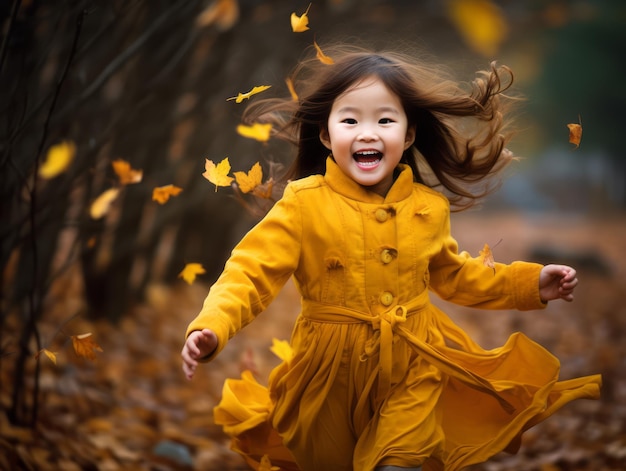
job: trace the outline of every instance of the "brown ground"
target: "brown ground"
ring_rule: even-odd
[[[49,300],[49,314],[41,327],[44,342],[54,337],[56,343],[49,348],[59,352],[57,366],[42,358],[40,421],[36,431],[10,426],[4,414],[0,414],[0,469],[197,470],[247,470],[241,459],[229,450],[227,439],[212,422],[212,409],[218,400],[224,378],[238,376],[242,368],[254,365],[262,382],[277,359],[268,350],[272,337],[287,338],[298,309],[298,298],[291,283],[263,316],[234,339],[216,361],[202,368],[193,381],[188,383],[181,374],[179,353],[186,324],[196,315],[208,287],[203,284],[150,287],[148,304],[134,308],[117,327],[75,319],[66,328],[70,334],[91,331],[104,350],[95,363],[75,358],[70,346],[53,336],[63,321],[82,304],[80,277],[74,275],[57,283]],[[453,231],[463,248],[475,256],[486,242],[493,248],[496,260],[506,262],[516,259],[563,262],[577,266],[581,283],[574,303],[553,303],[543,312],[481,312],[445,305],[446,311],[485,347],[499,346],[512,331],[521,330],[561,358],[563,378],[598,373],[604,374],[603,398],[599,401],[577,401],[527,433],[522,449],[516,456],[500,456],[471,470],[497,471],[626,470],[626,324],[626,308],[621,296],[626,289],[625,214],[593,218],[579,216],[467,213],[453,218]],[[9,355],[2,360],[0,398],[4,409],[10,404],[9,385],[12,364]]]

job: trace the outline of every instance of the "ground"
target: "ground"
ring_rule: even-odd
[[[78,319],[70,323],[74,333],[90,331],[103,349],[95,362],[75,358],[68,343],[59,345],[57,366],[42,358],[40,417],[36,430],[11,426],[3,412],[0,417],[0,469],[73,470],[248,470],[242,460],[228,449],[228,440],[212,421],[212,409],[219,400],[224,378],[238,377],[243,369],[252,367],[262,383],[277,360],[269,350],[273,337],[287,339],[298,310],[298,297],[291,283],[259,319],[234,339],[214,362],[202,367],[191,383],[182,376],[180,354],[186,324],[196,315],[209,286],[198,281],[190,287],[182,282],[173,286],[151,285],[146,304],[134,307],[117,326]],[[626,470],[626,308],[621,296],[626,287],[626,258],[623,235],[626,231],[626,214],[614,214],[595,217],[575,215],[471,212],[453,216],[453,231],[462,248],[476,256],[486,242],[492,247],[496,261],[508,262],[517,259],[567,263],[577,266],[581,283],[573,303],[553,302],[544,311],[520,312],[488,312],[471,310],[437,302],[486,349],[502,344],[510,333],[520,330],[546,347],[562,360],[562,378],[602,373],[604,384],[600,401],[577,401],[527,433],[523,445],[517,456],[501,455],[470,470],[499,471]],[[56,284],[48,301],[49,314],[41,326],[42,339],[58,338],[59,325],[82,303],[80,277],[74,274]],[[10,404],[9,389],[12,365],[8,355],[2,361],[0,399],[4,409]],[[32,384],[32,367],[27,377]]]

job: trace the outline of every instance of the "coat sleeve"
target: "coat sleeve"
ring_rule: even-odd
[[[265,310],[298,266],[301,248],[302,224],[301,210],[296,193],[288,185],[283,196],[257,225],[249,231],[233,250],[222,273],[210,290],[198,315],[189,325],[186,332],[186,337],[193,331],[208,328],[215,332],[218,339],[218,345],[215,352],[204,360],[210,361],[223,349],[229,339],[253,320],[260,313]]]
[[[547,304],[541,301],[539,293],[539,276],[543,266],[539,264],[519,261],[509,264],[495,263],[495,269],[484,265],[480,259],[471,257],[467,252],[458,253],[458,244],[450,232],[449,207],[446,203],[445,215],[441,223],[440,239],[442,243],[440,252],[431,259],[429,267],[431,289],[443,299],[461,305],[485,309],[506,309],[529,310],[544,308]]]

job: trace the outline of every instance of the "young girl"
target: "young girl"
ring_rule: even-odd
[[[221,277],[212,287],[199,315],[189,326],[182,354],[185,376],[192,378],[199,362],[212,360],[232,337],[268,306],[292,274],[303,299],[291,340],[292,354],[273,370],[266,390],[245,373],[243,380],[227,382],[221,404],[215,410],[216,419],[233,438],[233,445],[256,469],[265,454],[273,466],[296,470],[454,470],[486,460],[502,450],[517,451],[522,433],[573,399],[599,397],[599,375],[558,382],[559,361],[543,348],[518,332],[502,347],[485,351],[429,301],[429,289],[448,301],[477,308],[530,310],[543,308],[551,300],[571,301],[578,282],[574,268],[518,262],[493,268],[459,250],[450,233],[450,202],[464,209],[490,188],[476,188],[513,158],[504,146],[506,91],[513,74],[504,67],[483,71],[468,89],[444,79],[432,69],[397,54],[348,50],[329,53],[336,61],[331,65],[305,60],[293,76],[300,100],[260,100],[247,109],[246,119],[273,122],[280,136],[297,144],[297,158],[282,198],[234,249]],[[448,197],[431,188],[437,184]]]

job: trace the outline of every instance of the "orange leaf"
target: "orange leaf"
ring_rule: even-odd
[[[279,340],[273,337],[272,341],[273,343],[270,349],[277,357],[284,361],[290,361],[293,357],[293,351],[288,341],[283,340]]]
[[[40,350],[36,355],[35,358],[38,359],[41,353],[44,353],[55,365],[57,364],[57,360],[56,353],[44,348],[45,349]]]
[[[489,57],[497,53],[498,49],[508,33],[508,25],[499,7],[492,0],[449,0],[448,5],[448,13],[452,21],[470,48],[483,55]]]
[[[272,87],[269,85],[263,85],[261,86],[256,86],[252,88],[249,92],[244,93],[240,93],[235,97],[231,97],[226,100],[228,101],[235,100],[236,103],[241,103],[244,99],[248,99],[252,96],[262,92]]]
[[[195,280],[197,275],[206,273],[206,271],[200,263],[187,263],[183,269],[178,276],[184,279],[190,286]]]
[[[311,6],[311,2],[304,14],[298,17],[295,12],[291,14],[291,25],[293,32],[303,32],[309,29],[308,24],[309,20],[307,15],[309,10]]]
[[[153,190],[152,200],[156,201],[160,204],[164,204],[168,201],[171,196],[176,196],[184,190],[174,185],[170,184],[163,186],[159,187],[155,187]]]
[[[334,60],[328,56],[324,54],[318,44],[314,41],[314,46],[316,50],[317,51],[316,56],[320,62],[321,62],[328,65],[334,64]]]
[[[232,170],[227,156],[219,163],[216,166],[213,161],[206,159],[205,168],[205,172],[201,175],[207,180],[215,185],[215,190],[216,192],[219,186],[230,186],[230,185],[234,179],[227,174]]]
[[[93,219],[99,219],[106,215],[110,209],[110,207],[113,202],[117,197],[119,193],[119,188],[112,188],[107,190],[97,197],[95,201],[91,204],[90,209],[90,214]]]
[[[91,360],[95,360],[97,358],[95,353],[96,351],[103,352],[102,348],[93,340],[92,333],[88,333],[84,334],[71,336],[73,347],[75,352],[77,356]]]
[[[483,249],[479,251],[479,255],[482,262],[485,266],[493,269],[495,274],[495,263],[494,259],[493,254],[488,244],[485,244]]]
[[[215,24],[220,31],[225,31],[231,28],[237,21],[239,17],[239,6],[237,0],[218,0],[207,7],[196,19],[196,25],[200,27],[204,27]]]
[[[567,125],[569,132],[569,142],[573,144],[578,148],[582,137],[582,126],[580,122],[580,116],[579,118],[579,124],[571,123]]]
[[[46,179],[52,179],[67,170],[75,155],[76,151],[76,147],[74,143],[70,141],[64,141],[49,148],[45,162],[40,167],[38,172],[40,177]]]
[[[143,171],[141,170],[132,169],[129,163],[121,159],[117,159],[112,162],[112,166],[114,171],[118,177],[121,185],[132,184],[141,182],[143,175]]]
[[[254,139],[261,142],[265,142],[269,140],[272,127],[272,123],[254,123],[250,126],[241,124],[237,126],[237,131],[241,136]]]
[[[272,199],[272,194],[274,182],[273,178],[271,178],[263,184],[258,185],[252,190],[252,194],[260,198],[267,199]]]
[[[248,173],[242,172],[234,172],[235,179],[240,189],[243,193],[248,193],[258,186],[262,183],[262,169],[259,162],[256,162],[253,166]]]
[[[295,88],[292,79],[288,77],[286,80],[286,84],[291,95],[292,99],[294,102],[298,102],[299,98],[295,90]]]

